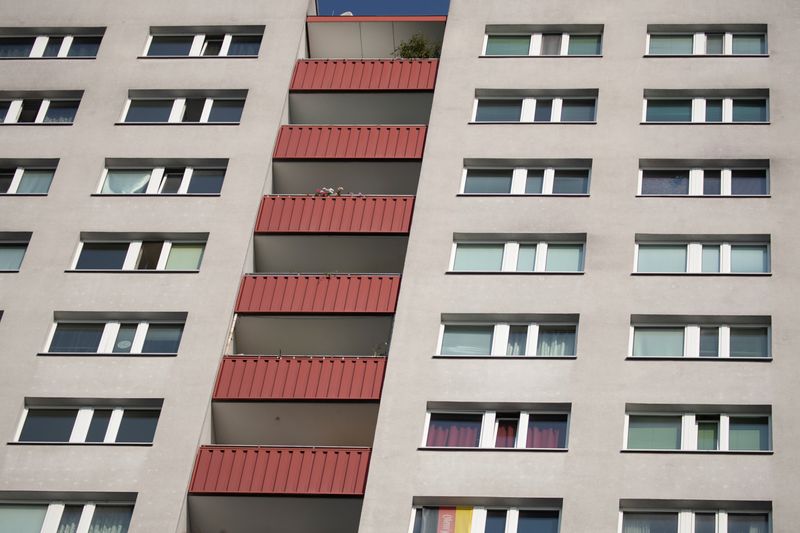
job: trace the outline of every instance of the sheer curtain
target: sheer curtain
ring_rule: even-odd
[[[678,533],[678,513],[624,513],[622,533]]]
[[[575,355],[575,328],[561,327],[556,328],[552,327],[540,327],[539,331],[537,351],[537,355],[542,356],[564,356]]]
[[[146,191],[151,175],[150,170],[109,170],[104,184],[102,190],[102,194],[142,194]]]
[[[62,514],[57,531],[57,533],[76,533],[78,526],[84,507],[83,505],[66,505]]]
[[[88,533],[127,533],[131,519],[132,507],[128,506],[100,506],[96,507]]]

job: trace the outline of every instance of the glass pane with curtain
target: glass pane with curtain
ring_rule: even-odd
[[[716,522],[716,513],[694,513],[695,525],[693,533],[717,533]]]
[[[27,248],[27,244],[23,243],[0,244],[0,271],[14,271],[19,270]]]
[[[705,273],[715,273],[720,271],[720,245],[704,245],[702,247],[702,261],[701,270]]]
[[[681,327],[635,327],[634,331],[633,348],[633,357],[682,357],[684,353],[684,338],[685,328]]]
[[[496,422],[497,426],[497,433],[495,439],[495,448],[514,448],[516,443],[517,431],[519,420],[519,413],[498,413]]]
[[[105,325],[101,323],[58,323],[53,336],[48,352],[64,352],[68,353],[77,352],[81,353],[86,352],[96,352],[98,348],[104,329]]]
[[[204,252],[205,244],[201,243],[173,243],[171,247],[165,268],[167,270],[197,270],[200,266]]]
[[[519,122],[521,118],[522,103],[522,99],[500,100],[482,99],[478,101],[475,120],[477,122]]]
[[[233,35],[230,44],[227,54],[229,56],[257,56],[258,54],[262,39],[262,36],[258,35]]]
[[[502,267],[504,244],[500,243],[496,244],[462,243],[457,244],[453,270],[456,271],[500,271]]]
[[[73,123],[78,108],[79,102],[77,101],[51,101],[45,114],[43,122],[48,123]]]
[[[529,54],[531,35],[489,35],[487,38],[486,50],[485,55],[490,56],[526,56]]]
[[[54,170],[48,169],[25,169],[17,190],[17,194],[47,194],[49,190],[54,174]]]
[[[719,447],[719,415],[696,415],[697,437],[697,450],[717,450]]]
[[[646,122],[691,122],[692,118],[692,99],[686,99],[672,100],[664,99],[647,99]]]
[[[766,40],[766,36],[763,34],[733,34],[732,39],[732,50],[733,54],[748,55],[762,55],[767,53]]]
[[[77,415],[79,409],[29,409],[18,440],[20,442],[68,442],[70,438]]]
[[[78,526],[84,507],[83,505],[65,505],[56,533],[77,533]]]
[[[182,335],[183,325],[177,324],[149,324],[142,349],[142,353],[177,353]]]
[[[40,533],[45,517],[47,510],[47,505],[18,504],[4,503],[0,505],[0,533]]]
[[[584,194],[588,193],[589,169],[556,169],[554,173],[553,194]]]
[[[722,122],[722,99],[706,99],[705,122]]]
[[[595,99],[563,99],[560,120],[562,122],[593,122],[595,119]]]
[[[533,272],[535,267],[536,244],[520,244],[518,254],[516,269],[519,272]]]
[[[120,325],[117,336],[114,343],[113,353],[130,353],[135,335],[138,327],[138,323],[124,323]]]
[[[468,169],[464,187],[464,193],[471,194],[509,194],[511,191],[513,169]]]
[[[151,175],[151,169],[124,169],[109,169],[101,191],[102,194],[144,194],[148,186]]]
[[[442,533],[446,530],[449,532],[460,532],[469,533],[472,521],[473,513],[473,507],[425,507],[416,509],[415,520],[412,533]],[[487,529],[481,533],[496,533],[488,529],[488,516],[487,519]]]
[[[728,529],[727,533],[769,533],[769,519],[767,514],[762,513],[754,514],[732,513],[728,513]]]
[[[549,272],[580,272],[583,268],[583,244],[548,244],[545,270]]]
[[[538,329],[537,349],[536,356],[572,356],[576,355],[575,345],[576,343],[576,330],[575,326],[551,326],[541,325]]]
[[[766,169],[748,169],[744,170],[732,170],[731,175],[731,195],[765,195],[768,193],[767,182],[767,173]]]
[[[57,57],[63,43],[64,37],[52,36],[47,39],[47,42],[45,48],[42,55],[44,57]]]
[[[601,54],[601,35],[570,35],[568,46],[568,55],[584,55],[595,56]]]
[[[124,122],[131,123],[153,122],[158,123],[168,122],[171,112],[173,104],[173,100],[167,99],[154,100],[140,99],[140,100],[131,100]]]
[[[724,34],[720,33],[707,33],[706,36],[706,54],[711,55],[722,55],[724,52],[723,42],[724,40]]]
[[[17,57],[29,57],[35,41],[35,37],[2,37],[0,40],[0,57],[4,58]]]
[[[546,56],[555,56],[560,55],[562,39],[562,34],[558,33],[551,34],[542,34],[541,51],[541,55]]]
[[[718,169],[706,169],[703,173],[703,195],[721,195],[721,171]]]
[[[507,510],[487,510],[486,515],[486,525],[483,533],[505,533],[506,528]]]
[[[624,512],[623,517],[622,533],[678,533],[678,512],[673,512],[656,513],[648,512]]]
[[[680,449],[681,437],[681,416],[662,416],[640,415],[630,415],[629,420],[628,440],[627,449],[652,449],[675,450]]]
[[[491,355],[494,326],[466,325],[445,325],[441,351],[441,355]]]
[[[542,194],[543,190],[544,173],[544,169],[528,169],[527,172],[525,187],[525,194]]]
[[[211,108],[208,121],[212,123],[218,122],[235,123],[240,122],[245,100],[223,100],[215,99]]]
[[[426,446],[443,447],[478,447],[482,421],[482,414],[458,414],[447,413],[443,414],[431,414]]]
[[[125,409],[120,424],[115,441],[119,443],[151,443],[153,440],[160,412],[158,410],[134,409]]]
[[[148,49],[147,56],[188,56],[191,49],[194,37],[193,35],[185,35],[183,36],[153,36],[150,45]]]
[[[526,448],[558,448],[562,449],[566,448],[568,415],[564,414],[530,414],[527,431]]]
[[[687,258],[687,246],[683,244],[639,244],[638,251],[637,272],[675,273],[686,272]]]
[[[733,451],[765,451],[770,449],[769,438],[769,421],[768,417],[744,417],[730,416],[729,443],[729,449]]]
[[[517,533],[558,533],[559,529],[559,511],[541,511],[519,510]]]
[[[719,327],[700,327],[700,333],[699,356],[702,357],[719,357]]]
[[[643,170],[642,177],[642,195],[688,195],[689,191],[689,170]]]
[[[119,270],[123,267],[129,247],[129,243],[83,243],[82,249],[75,268],[78,270]]]
[[[691,55],[693,52],[693,35],[689,34],[684,34],[674,35],[665,34],[663,35],[650,35],[649,54],[654,55]]]
[[[764,273],[769,272],[769,258],[768,247],[765,245],[731,245],[731,272],[738,273]]]
[[[216,194],[220,193],[225,174],[225,169],[194,169],[187,191],[188,194]]]
[[[766,99],[733,99],[733,122],[765,122],[768,120],[767,103]]]
[[[513,325],[509,327],[509,336],[507,346],[507,351],[506,355],[517,356],[524,356],[526,353],[527,336],[528,326],[524,325]]]
[[[112,413],[112,409],[94,409],[93,412],[92,417],[85,441],[98,443],[103,442],[106,434]]]
[[[730,327],[730,357],[769,357],[769,352],[768,327],[757,328],[737,327]]]
[[[553,100],[545,98],[537,98],[535,101],[534,122],[552,122],[552,106]]]
[[[89,529],[87,533],[127,533],[129,528],[131,518],[133,509],[131,506],[124,506],[98,505],[95,509]]]
[[[102,38],[98,36],[83,36],[85,37],[75,36],[67,54],[68,57],[95,57],[98,52],[100,44]]]

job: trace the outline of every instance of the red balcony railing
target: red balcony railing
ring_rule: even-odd
[[[360,160],[414,160],[422,158],[425,143],[426,129],[425,125],[403,126],[285,126],[280,129],[273,156],[274,160],[304,160],[327,159]]]
[[[411,59],[409,60],[299,60],[296,65],[290,87],[290,91],[430,91],[434,89],[438,67],[438,59]]]

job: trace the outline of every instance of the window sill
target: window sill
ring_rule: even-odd
[[[151,60],[166,59],[206,59],[204,60],[212,59],[257,59],[259,55],[237,55],[215,56],[204,56],[164,55],[162,56],[137,56],[137,59]]]
[[[196,193],[174,194],[152,194],[138,193],[112,194],[92,193],[90,197],[124,197],[128,198],[132,197],[153,198],[159,198],[164,197],[168,198],[197,197],[220,197],[222,193]]]
[[[760,122],[748,122],[744,121],[734,122],[690,122],[668,121],[660,122],[662,121],[642,121],[639,125],[681,125],[704,126],[716,126],[723,125],[727,126],[738,125],[770,125],[770,121]]]
[[[124,443],[86,442],[25,442],[9,441],[7,445],[22,446],[28,445],[39,446],[108,446],[121,447],[119,446],[128,447],[152,447],[153,443]]]
[[[705,195],[673,194],[637,194],[636,198],[714,198],[766,198],[771,198],[771,194],[761,195]]]
[[[489,193],[458,193],[456,197],[538,197],[562,197],[566,198],[573,197],[587,198],[591,195],[587,193],[573,194],[562,193],[555,194],[533,194]]]
[[[228,126],[239,125],[241,122],[117,122],[113,125],[122,126],[198,126]]]
[[[0,61],[9,61],[30,60],[39,61],[46,60],[44,61],[55,60],[92,60],[96,59],[96,56],[70,56],[66,57],[0,57]]]
[[[98,356],[107,357],[124,357],[128,358],[151,357],[176,357],[178,353],[116,353],[94,352],[38,352],[36,356],[47,356],[68,357],[85,356],[94,357]]]
[[[565,453],[569,450],[566,448],[484,448],[462,447],[434,447],[422,446],[417,448],[418,451],[450,451],[473,452],[528,452]]]
[[[478,56],[480,58],[527,58],[550,59],[580,58],[602,58],[603,54],[579,54],[557,55],[487,55],[483,54]]]
[[[730,273],[708,272],[632,272],[631,276],[663,276],[696,277],[772,277],[772,272],[760,273]]]
[[[104,273],[127,274],[192,274],[199,273],[199,270],[134,270],[112,269],[67,269],[63,272],[70,273]]]
[[[641,57],[648,58],[768,58],[770,54],[645,54]]]
[[[563,356],[540,356],[528,355],[510,356],[506,355],[502,356],[480,355],[447,355],[435,354],[432,359],[452,359],[463,360],[467,359],[484,360],[573,360],[577,359],[577,355]]]
[[[714,450],[643,450],[621,449],[620,453],[642,454],[646,454],[650,453],[655,454],[667,454],[708,455],[773,455],[775,451],[771,450],[764,451],[758,450],[746,451],[748,450],[734,450],[730,451]]]
[[[8,269],[0,269],[0,274],[5,273],[17,273],[21,270],[19,269],[12,269],[14,270]]]
[[[555,122],[551,121],[547,122],[532,122],[510,121],[469,121],[468,124],[473,125],[596,125],[598,121],[579,121]]]
[[[553,271],[531,272],[503,271],[446,271],[445,275],[523,275],[521,276],[530,275],[543,275],[547,276],[554,275],[582,275],[586,273],[583,271]]]
[[[46,197],[48,193],[12,193],[14,194],[2,193],[4,194],[0,194],[0,197]]]
[[[771,357],[700,357],[688,357],[682,356],[678,357],[674,356],[629,356],[624,359],[627,360],[644,361],[642,360],[653,361],[710,361],[722,362],[729,361],[749,362],[770,363],[774,359]]]
[[[18,126],[22,127],[27,126],[70,126],[74,124],[73,122],[27,122],[25,123],[0,123],[0,126]]]

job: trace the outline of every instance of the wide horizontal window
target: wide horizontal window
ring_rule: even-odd
[[[646,196],[761,196],[769,194],[769,185],[768,168],[690,168],[658,169],[647,168],[640,171],[639,195]]]
[[[632,325],[632,345],[630,353],[631,357],[658,358],[684,357],[717,358],[770,358],[770,327],[766,326],[739,324],[723,325],[707,323],[691,325]]]
[[[205,249],[205,242],[154,239],[152,240],[120,241],[116,242],[86,241],[80,243],[76,261],[73,268],[79,270],[172,271],[195,271],[199,269]]]
[[[199,97],[159,98],[131,98],[126,104],[122,122],[127,123],[215,123],[234,124],[240,122],[245,100],[241,98],[231,97]]]
[[[254,57],[258,55],[263,35],[259,34],[220,32],[218,33],[196,33],[156,34],[149,37],[146,47],[145,56],[150,57],[215,57],[238,56],[250,56]]]
[[[691,55],[709,56],[726,55],[767,55],[767,41],[765,33],[755,33],[716,30],[711,30],[704,32],[654,32],[648,33],[648,41],[647,54],[655,56],[662,55],[672,56]]]
[[[108,168],[104,173],[98,194],[111,195],[127,195],[131,194],[152,195],[165,195],[202,194],[215,195],[220,193],[226,172],[224,168],[207,168],[187,166],[174,167],[157,167],[136,169],[130,168]]]
[[[65,35],[44,35],[0,37],[0,59],[5,58],[91,58],[96,57],[103,35]]]
[[[568,96],[551,96],[516,98],[503,98],[481,97],[476,99],[473,122],[511,122],[534,123],[594,123],[596,119],[597,98],[593,97],[569,97]]]
[[[554,195],[586,195],[589,191],[590,168],[572,168],[545,167],[541,168],[466,168],[461,190],[462,194],[476,194],[480,195],[497,194]]]
[[[559,533],[560,509],[544,509],[540,506],[532,505],[536,509],[515,508],[459,506],[455,507],[419,507],[414,509],[411,533]]]
[[[769,244],[728,242],[676,243],[649,243],[641,242],[636,244],[636,273],[657,273],[661,274],[682,273],[727,274],[762,274],[771,272]]]
[[[602,33],[588,33],[550,32],[546,31],[522,34],[486,34],[483,56],[598,56],[602,54]]]
[[[459,412],[429,412],[424,447],[467,448],[522,449],[567,449],[569,413],[561,412],[538,412],[505,410],[463,413]]]
[[[73,533],[86,531],[88,533],[128,533],[133,509],[133,504],[108,503],[102,502],[85,503],[77,501],[70,501],[54,503],[47,503],[19,501],[0,503],[0,530],[4,533]]]
[[[643,121],[647,123],[765,123],[769,121],[769,110],[768,99],[764,97],[731,97],[727,96],[691,97],[679,97],[646,97],[644,103],[644,112]]]
[[[450,272],[536,272],[567,273],[583,271],[584,244],[577,242],[460,242],[454,243]]]
[[[535,324],[511,323],[509,324],[446,324],[442,326],[440,347],[437,353],[444,356],[534,356],[553,357],[572,356],[576,355],[576,324],[539,323]]]
[[[766,415],[758,415],[711,412],[709,413],[677,413],[673,414],[659,413],[631,413],[626,416],[626,449],[631,450],[716,451],[771,451],[770,417]]]
[[[45,353],[88,353],[115,354],[175,354],[178,350],[183,331],[183,323],[145,322],[133,320],[129,321],[85,322],[64,321],[55,323]]]
[[[622,516],[622,533],[680,533],[684,532],[699,533],[769,533],[769,513],[763,512],[731,511],[701,510],[676,510],[623,511]]]
[[[160,412],[158,408],[116,407],[80,406],[31,407],[26,408],[16,442],[25,443],[114,443],[119,444],[152,443]]]
[[[0,96],[0,123],[7,124],[73,124],[81,99],[63,98],[49,98],[32,96],[28,98],[23,98],[3,101]]]

